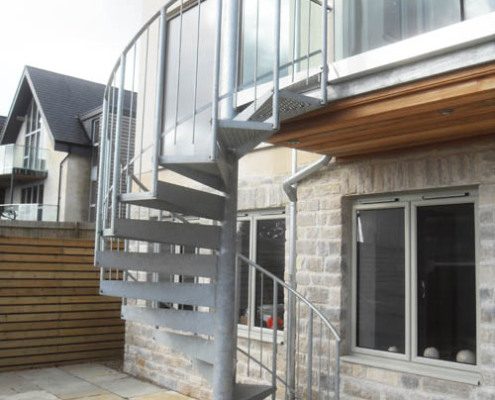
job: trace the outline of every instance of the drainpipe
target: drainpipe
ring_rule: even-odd
[[[329,164],[332,158],[331,156],[324,156],[315,162],[297,172],[297,149],[292,149],[292,175],[283,182],[283,188],[290,201],[289,206],[289,254],[288,279],[290,287],[296,289],[297,284],[296,279],[296,251],[297,229],[296,219],[297,215],[297,183]],[[289,393],[289,399],[295,399],[295,377],[296,329],[295,325],[296,301],[295,297],[289,292],[288,299],[287,322],[287,330],[288,334],[287,343],[287,383],[290,390],[294,390]]]
[[[68,154],[65,156],[59,165],[59,175],[58,184],[57,205],[57,214],[56,221],[59,222],[60,216],[60,211],[61,193],[62,173],[63,166],[66,160],[67,160],[71,153],[71,149],[69,148]]]

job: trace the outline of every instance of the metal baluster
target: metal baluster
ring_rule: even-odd
[[[212,147],[211,152],[214,158],[217,150],[216,138],[218,129],[219,105],[220,81],[221,50],[222,26],[222,8],[223,0],[216,0],[216,6],[215,15],[217,27],[216,26],[215,48],[214,67],[213,86],[212,90],[213,94],[212,105]]]
[[[300,345],[300,334],[301,306],[301,302],[297,302],[297,319],[295,323],[297,338],[297,343],[295,352],[296,362],[296,376],[294,390],[294,397],[296,397],[299,384],[300,370],[300,357],[299,353]]]
[[[313,309],[310,308],[309,313],[308,329],[307,338],[308,343],[307,354],[307,372],[306,370],[307,378],[306,380],[307,384],[307,400],[312,400],[312,373],[313,351],[312,347],[313,343]]]
[[[174,144],[176,144],[177,136],[178,118],[178,114],[180,90],[180,76],[181,64],[182,42],[183,18],[183,4],[184,0],[180,0],[179,21],[179,37],[178,42],[179,46],[178,51],[178,61],[176,81],[177,81],[176,92],[176,96],[175,98],[176,102],[174,122]]]
[[[248,320],[247,318],[248,324],[248,356],[247,375],[250,376],[250,370],[251,350],[251,332],[252,326],[255,320],[253,317],[252,296],[252,279],[249,279],[248,290]],[[254,274],[254,278],[256,278],[256,269],[249,267],[253,274]]]
[[[107,129],[106,122],[108,118],[108,112],[107,108],[108,104],[107,95],[108,97],[108,91],[106,91],[104,98],[102,110],[103,110],[102,121],[100,128],[99,150],[98,171],[97,200],[97,209],[95,221],[96,236],[95,243],[95,265],[97,253],[101,250],[101,231],[102,229],[101,222],[103,195],[103,183],[102,185],[103,177],[104,162],[106,159],[105,154],[106,148],[105,144],[106,142],[105,137],[107,133]]]
[[[260,316],[259,320],[260,324],[260,338],[259,336],[260,344],[260,369],[259,374],[260,378],[262,377],[262,373],[263,351],[263,321],[264,323],[263,318],[264,311],[263,307],[264,303],[264,296],[263,292],[264,288],[264,278],[263,274],[260,274],[260,303],[259,301],[260,307]]]
[[[200,37],[201,19],[201,0],[197,0],[197,5],[198,14],[197,21],[197,32],[196,41],[195,64],[195,76],[194,81],[193,104],[193,110],[192,143],[195,143],[196,121],[197,94],[198,82],[199,58]]]
[[[335,346],[336,368],[334,377],[335,381],[334,386],[334,398],[337,400],[341,399],[340,398],[340,342],[341,341],[337,340],[335,342]]]
[[[259,7],[260,5],[259,0],[256,0],[256,20],[255,43],[255,56],[254,71],[254,75],[253,80],[254,84],[253,89],[254,87],[254,108],[257,109],[257,85],[258,73],[259,51]]]
[[[276,388],[277,380],[277,339],[278,317],[278,286],[276,281],[274,279],[273,284],[273,308],[272,312],[273,326],[272,335],[273,333],[272,342],[272,386]],[[272,395],[272,400],[276,400],[276,394],[275,391]]]
[[[126,161],[127,171],[126,170],[128,183],[126,188],[128,192],[130,192],[131,186],[131,178],[130,180],[131,171],[130,162],[131,146],[134,146],[134,143],[132,143],[131,138],[133,135],[133,128],[135,117],[134,119],[133,113],[135,112],[134,108],[135,94],[135,86],[136,68],[136,64],[137,52],[136,43],[134,43],[133,48],[132,74],[131,83],[130,103],[129,120],[127,147]],[[129,206],[127,211],[129,212]]]
[[[158,60],[157,64],[158,72],[156,87],[156,98],[155,121],[155,136],[153,142],[153,164],[151,188],[154,197],[157,195],[158,185],[158,177],[159,161],[162,149],[162,138],[164,114],[166,75],[166,64],[167,23],[166,8],[164,7],[160,10],[159,29]]]
[[[281,13],[281,0],[275,0],[275,24],[274,38],[275,42],[274,51],[274,62],[273,69],[274,67],[273,77],[274,81],[273,86],[273,102],[272,106],[273,112],[273,128],[278,129],[280,124],[279,117],[279,99],[280,95],[279,90],[280,81],[279,83],[280,69],[280,35]]]
[[[307,83],[309,83],[309,79],[310,61],[310,57],[311,37],[311,29],[310,31],[311,23],[311,0],[308,0],[308,18],[307,25],[308,29],[307,46],[307,78],[306,76]]]
[[[143,90],[142,99],[142,116],[140,133],[140,140],[139,163],[139,181],[142,181],[143,156],[144,134],[144,122],[146,118],[146,105],[148,78],[147,80],[148,72],[149,48],[149,27],[146,30],[146,36],[144,58],[145,58],[144,63]],[[140,214],[141,208],[139,208],[139,216]]]
[[[112,205],[111,228],[112,232],[114,232],[115,219],[117,218],[118,207],[117,203],[120,192],[120,159],[121,141],[122,121],[124,101],[125,91],[125,81],[126,59],[125,55],[122,54],[120,64],[120,74],[119,91],[117,107],[116,133],[114,149],[114,159],[113,182],[114,189],[112,193]]]
[[[320,400],[321,388],[321,377],[322,371],[321,373],[322,367],[322,351],[323,331],[323,324],[321,318],[320,321],[319,338],[319,342],[318,359],[319,357],[318,364],[318,400]]]
[[[322,56],[322,66],[321,89],[322,102],[324,105],[327,101],[328,95],[327,87],[328,81],[328,14],[328,0],[322,0]]]

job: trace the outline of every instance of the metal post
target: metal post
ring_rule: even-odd
[[[115,219],[117,218],[117,214],[118,208],[117,204],[120,190],[120,161],[121,139],[122,121],[125,92],[125,55],[122,55],[120,61],[119,91],[118,95],[116,123],[114,147],[113,170],[113,181],[112,202],[111,225],[112,232],[114,232]]]
[[[237,197],[238,161],[234,154],[230,153],[226,155],[227,161],[233,166],[227,178],[227,185],[229,192],[226,197],[225,206],[225,214],[221,230],[221,247],[219,253],[216,287],[215,326],[214,344],[215,348],[215,358],[213,376],[213,399],[218,400],[232,400],[235,378],[235,345],[236,325],[234,321],[235,307],[235,267],[236,253]]]
[[[211,154],[214,159],[216,157],[217,147],[217,136],[219,113],[220,82],[221,54],[222,24],[222,18],[223,0],[216,0],[216,25],[217,23],[215,42],[214,71],[212,93],[213,91],[212,108],[212,145]]]
[[[232,119],[234,116],[235,103],[234,102],[235,87],[237,79],[237,62],[238,34],[239,10],[239,0],[224,0],[224,16],[223,23],[226,24],[222,27],[223,49],[221,61],[221,89],[222,95],[226,93],[226,98],[221,103],[221,119]]]
[[[334,386],[334,398],[337,400],[341,399],[340,398],[340,340],[336,340],[336,355],[335,353],[336,361],[335,381]]]
[[[101,236],[102,226],[103,188],[104,184],[103,179],[103,171],[105,167],[106,156],[105,152],[106,148],[107,122],[108,118],[108,101],[107,97],[109,94],[108,89],[104,95],[102,111],[102,120],[100,126],[99,149],[98,153],[99,157],[98,164],[98,171],[97,202],[96,206],[97,206],[95,222],[95,232],[96,236],[95,241],[95,265],[96,261],[97,252],[101,250]]]
[[[273,129],[278,130],[280,126],[279,113],[279,99],[280,95],[279,88],[280,84],[279,80],[280,72],[280,36],[281,14],[281,0],[275,0],[275,13],[274,36],[274,42],[273,83],[273,102],[272,106],[273,114]]]
[[[328,0],[322,0],[322,56],[322,67],[321,84],[321,88],[322,104],[326,104],[328,96],[328,92],[327,88],[328,82]]]
[[[272,335],[273,333],[272,342],[272,387],[276,388],[277,380],[277,341],[278,319],[278,289],[277,282],[273,280],[273,308],[272,315],[273,327]],[[276,389],[272,395],[272,400],[276,400]]]
[[[155,127],[155,136],[153,144],[153,164],[151,188],[152,195],[157,196],[159,161],[162,149],[162,138],[165,100],[166,68],[166,44],[167,22],[166,9],[164,6],[160,12],[160,25],[159,38],[158,61],[158,71],[156,91]]]
[[[312,350],[313,338],[313,309],[309,309],[309,314],[308,328],[307,337],[307,360],[306,373],[307,379],[306,383],[307,389],[307,393],[306,400],[312,400],[312,374],[313,354]]]

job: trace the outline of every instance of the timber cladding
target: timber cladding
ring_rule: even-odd
[[[0,371],[76,362],[122,358],[124,342],[124,323],[120,317],[121,300],[99,295],[99,271],[93,265],[93,241],[77,239],[48,239],[0,237]]]

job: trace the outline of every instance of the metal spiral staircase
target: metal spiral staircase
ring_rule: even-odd
[[[339,397],[338,334],[325,316],[312,304],[282,281],[251,261],[238,259],[236,237],[238,159],[278,131],[281,122],[319,107],[327,101],[327,45],[329,9],[325,0],[275,0],[269,3],[254,1],[218,0],[174,1],[166,3],[141,29],[126,48],[112,72],[105,94],[100,150],[96,250],[95,264],[101,269],[101,294],[123,297],[122,318],[156,327],[155,340],[181,352],[193,360],[197,371],[212,383],[214,400],[255,400],[270,397],[330,399]],[[239,278],[242,267],[272,283],[272,320],[278,321],[278,299],[282,296],[293,312],[286,312],[285,344],[286,348],[285,365],[280,368],[278,323],[249,332],[247,338],[237,340]],[[268,329],[272,347],[268,364],[261,345],[259,355],[251,348],[254,335],[265,336]],[[241,384],[235,365],[242,356],[246,358],[248,367],[243,376],[248,383]],[[288,23],[291,28],[291,51],[282,48]],[[270,16],[268,25],[262,20],[268,11]],[[304,32],[303,26],[318,26]],[[253,377],[252,364],[259,374]]]

